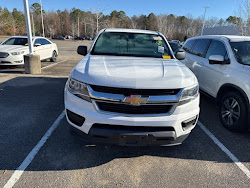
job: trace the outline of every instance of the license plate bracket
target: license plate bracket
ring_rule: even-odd
[[[139,146],[148,145],[148,135],[119,135],[118,138],[118,143],[119,145],[130,146]]]

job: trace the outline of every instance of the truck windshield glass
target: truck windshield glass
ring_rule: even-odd
[[[169,59],[173,58],[168,47],[164,39],[159,35],[150,34],[130,33],[120,32],[122,33],[116,32],[103,32],[99,37],[96,42],[91,54],[96,55],[110,55],[125,56],[148,57],[152,57]]]
[[[241,42],[230,42],[231,47],[235,55],[235,57],[239,63],[247,65],[250,65],[250,41],[243,41]]]
[[[3,43],[1,44],[4,45],[27,45],[28,41],[27,38],[10,38]]]

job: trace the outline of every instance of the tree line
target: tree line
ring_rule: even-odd
[[[187,38],[197,35],[199,30],[202,28],[203,19],[201,17],[195,18],[190,14],[185,16],[178,16],[171,14],[164,14],[156,15],[152,13],[148,15],[135,15],[131,17],[127,16],[125,12],[114,10],[108,15],[103,14],[101,10],[98,9],[90,11],[83,11],[77,8],[72,8],[71,10],[43,11],[45,33],[46,37],[61,36],[71,35],[72,36],[85,36],[94,37],[99,30],[103,28],[127,28],[136,29],[155,30],[161,32],[169,39],[175,39],[183,41]],[[0,8],[0,35],[26,35],[25,18],[24,13],[14,8],[12,12],[5,8]],[[205,21],[205,28],[220,26],[227,26],[229,25],[242,27],[245,24],[242,16],[229,16],[226,20],[213,17]],[[42,34],[41,9],[40,3],[35,3],[30,6],[31,19],[34,24],[34,32],[37,37]],[[250,10],[249,12],[249,18],[250,16]]]

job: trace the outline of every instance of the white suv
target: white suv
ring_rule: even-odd
[[[199,91],[198,82],[194,74],[184,65],[176,59],[165,38],[162,34],[154,31],[123,29],[104,29],[96,36],[87,54],[87,46],[78,46],[78,53],[82,55],[86,55],[73,70],[65,86],[65,106],[67,118],[72,130],[90,135],[94,140],[114,143],[121,145],[149,145],[153,144],[162,145],[174,145],[182,143],[187,137],[196,124],[199,112]],[[185,58],[185,52],[177,52],[175,56],[179,59]]]
[[[186,52],[186,58],[182,62],[194,72],[198,79],[201,90],[215,98],[219,107],[219,115],[223,125],[230,130],[235,131],[244,131],[249,128],[250,98],[250,37],[236,36],[200,36],[198,37],[194,37],[187,40],[183,48]]]

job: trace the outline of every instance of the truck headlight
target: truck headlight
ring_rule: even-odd
[[[87,90],[87,85],[84,83],[76,80],[70,77],[67,82],[67,85],[69,92],[76,96],[85,100],[89,102],[91,102],[89,95],[88,88]]]
[[[21,52],[13,52],[10,54],[15,55],[19,55],[24,54],[24,51],[19,51]]]
[[[199,95],[199,86],[197,83],[197,85],[187,88],[184,89],[182,93],[181,99],[180,100],[179,105],[185,104],[198,97]]]

